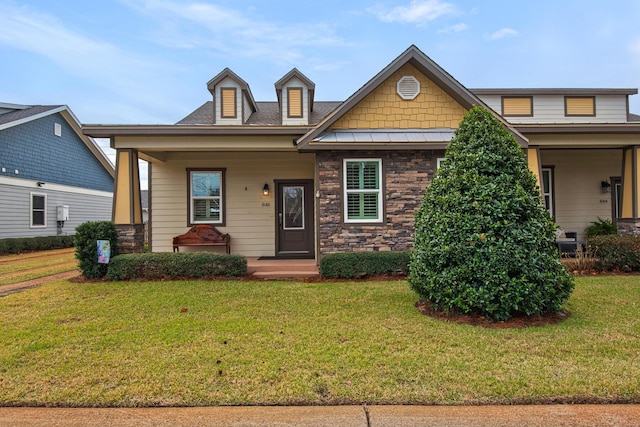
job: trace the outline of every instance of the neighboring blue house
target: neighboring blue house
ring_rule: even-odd
[[[34,106],[0,103],[0,201],[0,238],[47,236],[75,233],[75,227],[83,222],[101,220],[111,220],[113,191],[115,171],[114,166],[93,139],[82,134],[80,123],[66,105]]]

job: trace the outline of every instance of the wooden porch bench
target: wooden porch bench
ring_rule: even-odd
[[[179,252],[179,247],[196,246],[225,246],[227,254],[230,254],[230,234],[222,233],[213,226],[206,224],[201,224],[194,226],[184,234],[177,236],[173,238],[173,252]]]

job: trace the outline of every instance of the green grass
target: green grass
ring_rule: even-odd
[[[362,282],[322,283],[229,281],[77,283],[60,281],[0,299],[0,405],[127,406],[253,404],[344,404],[373,403],[440,404],[577,402],[640,402],[640,276],[598,276],[578,278],[568,307],[573,316],[558,325],[520,329],[490,329],[444,322],[421,315],[414,307],[417,298],[405,282]]]
[[[73,249],[57,249],[59,250],[42,251],[16,255],[6,255],[0,256],[0,286],[10,284],[16,283],[48,276],[59,273],[77,270],[78,266]]]

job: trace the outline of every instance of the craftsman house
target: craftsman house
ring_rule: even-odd
[[[416,47],[410,47],[342,103],[315,101],[315,84],[295,68],[275,82],[276,102],[256,102],[246,81],[226,68],[206,84],[212,98],[175,125],[84,125],[85,135],[110,138],[112,147],[117,150],[117,177],[113,219],[124,236],[132,236],[128,250],[140,248],[141,210],[137,158],[149,161],[150,244],[152,251],[172,251],[172,238],[196,224],[211,224],[231,237],[231,252],[248,256],[305,257],[318,259],[325,254],[344,251],[392,251],[412,248],[414,214],[463,115],[475,104],[490,109],[525,150],[531,170],[538,176],[547,209],[564,230],[582,234],[587,225],[598,218],[610,218],[630,230],[637,230],[640,213],[640,175],[638,165],[640,146],[640,118],[629,113],[628,97],[637,93],[637,89],[467,89]]]
[[[75,234],[75,227],[84,221],[111,220],[115,168],[93,139],[83,134],[80,123],[66,105],[23,105],[0,103],[0,199],[3,203],[0,209],[0,238],[48,236]]]

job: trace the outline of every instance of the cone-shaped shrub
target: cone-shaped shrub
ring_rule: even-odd
[[[554,242],[554,224],[542,203],[535,177],[529,170],[525,155],[513,137],[495,117],[483,108],[473,107],[464,117],[447,150],[444,162],[426,191],[415,221],[415,243],[410,265],[409,281],[413,290],[440,310],[451,310],[462,313],[477,313],[494,320],[504,320],[519,314],[529,315],[560,311],[573,289],[573,279],[561,263]]]

